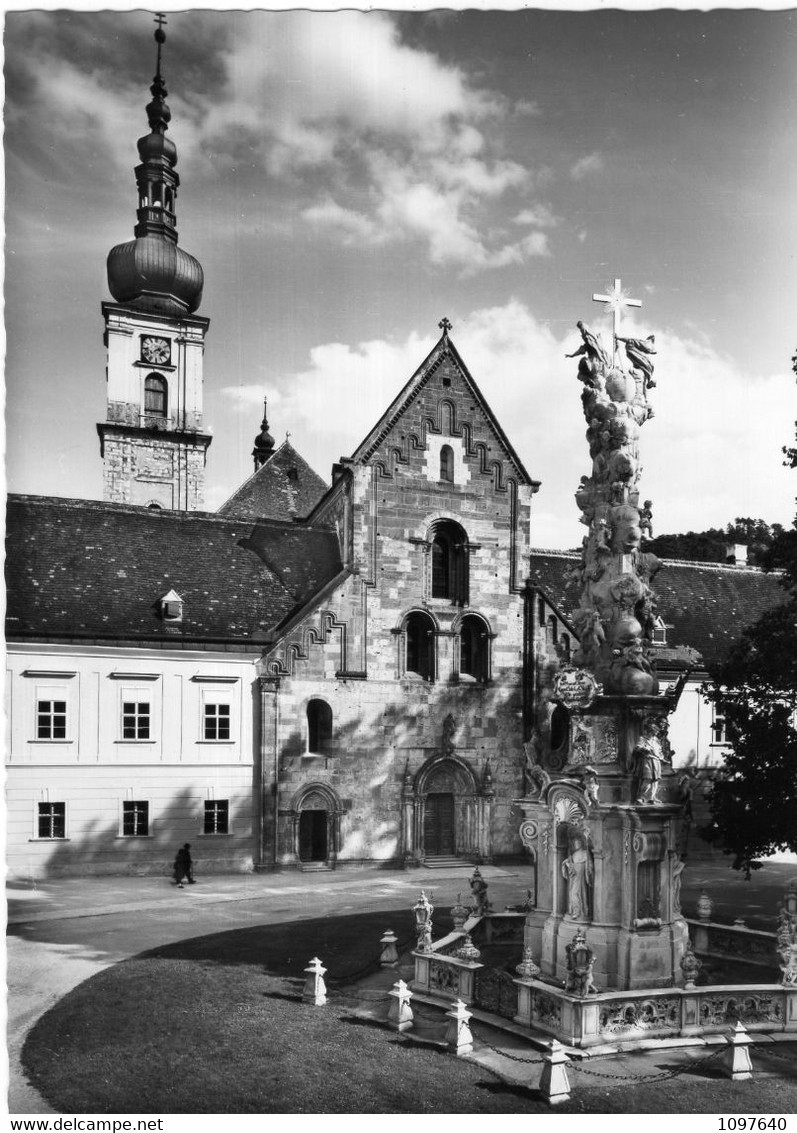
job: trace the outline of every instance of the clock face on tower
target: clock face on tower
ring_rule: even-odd
[[[151,336],[143,336],[141,340],[141,355],[143,360],[149,364],[164,365],[170,363],[170,357],[171,345],[169,339],[161,337]]]

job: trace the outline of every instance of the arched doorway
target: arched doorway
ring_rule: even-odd
[[[324,785],[317,784],[306,788],[296,797],[292,811],[293,819],[292,823],[293,829],[292,843],[293,859],[304,865],[325,863],[331,865],[336,861],[339,844],[341,806],[334,791]]]
[[[406,785],[403,800],[404,813],[403,830],[405,862],[420,862],[431,858],[456,857],[485,862],[491,858],[491,792],[481,789],[474,772],[466,762],[455,755],[438,755],[429,760],[419,771],[413,782]]]

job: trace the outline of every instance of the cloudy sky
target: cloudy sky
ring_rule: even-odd
[[[436,342],[443,315],[453,322],[452,338],[533,477],[542,480],[531,533],[537,547],[573,547],[583,535],[572,493],[589,464],[574,363],[563,358],[579,344],[576,319],[608,332],[609,320],[591,297],[617,278],[644,306],[626,321],[626,332],[657,335],[655,418],[642,430],[643,494],[653,498],[655,531],[669,532],[723,525],[741,514],[789,524],[794,514],[794,476],[782,467],[781,446],[793,440],[797,224],[797,12],[784,11],[220,12],[169,13],[163,66],[182,181],[178,203],[179,242],[204,264],[206,284],[201,313],[211,319],[205,358],[205,420],[214,432],[207,468],[207,507],[215,510],[251,471],[251,446],[268,395],[271,432],[292,442],[327,480],[332,462],[352,451]],[[133,169],[155,62],[152,15],[145,12],[6,12],[6,365],[7,480],[10,491],[100,498],[101,464],[95,424],[106,415],[101,300],[108,298],[104,260],[111,247],[132,237],[136,199]]]

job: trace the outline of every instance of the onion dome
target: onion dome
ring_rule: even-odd
[[[156,73],[150,90],[154,98],[146,108],[150,132],[138,140],[140,163],[135,170],[138,193],[137,222],[134,229],[134,240],[114,247],[109,254],[107,264],[109,290],[116,301],[140,310],[169,315],[179,315],[196,312],[201,301],[204,277],[199,261],[179,247],[176,225],[176,200],[180,179],[176,171],[177,153],[175,145],[165,134],[172,114],[165,100],[168,93],[161,75],[161,47],[166,38],[163,30],[164,16],[158,16],[155,37],[158,46]]]
[[[275,445],[274,439],[268,431],[267,408],[267,399],[264,399],[264,414],[261,426],[261,431],[255,438],[253,451],[252,453],[256,470],[268,461],[273,453]]]

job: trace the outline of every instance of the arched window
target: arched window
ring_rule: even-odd
[[[435,647],[434,624],[428,616],[422,613],[416,612],[409,615],[405,626],[406,640],[406,660],[405,669],[408,674],[414,674],[429,682],[435,680]]]
[[[548,639],[551,643],[556,644],[558,635],[558,629],[556,617],[554,615],[550,615],[547,620]]]
[[[489,639],[486,624],[478,617],[469,614],[462,621],[460,632],[460,673],[482,682],[487,680],[489,675]]]
[[[453,451],[450,445],[442,445],[440,452],[440,481],[446,481],[453,482],[454,476],[454,456]]]
[[[332,710],[328,703],[319,699],[311,699],[307,706],[307,753],[319,755],[328,753],[332,738]]]
[[[462,605],[466,604],[468,599],[468,559],[467,536],[461,527],[451,521],[442,521],[433,529],[431,554],[432,562],[431,597],[436,598],[445,598]]]
[[[145,380],[145,415],[154,417],[165,418],[167,414],[167,402],[168,386],[165,378],[156,374],[149,374]]]
[[[571,644],[569,635],[563,634],[559,642],[559,649],[561,658],[566,662],[569,662],[571,657]]]
[[[538,622],[540,626],[544,626],[545,622],[545,603],[543,599],[539,597],[538,601],[537,612]]]

